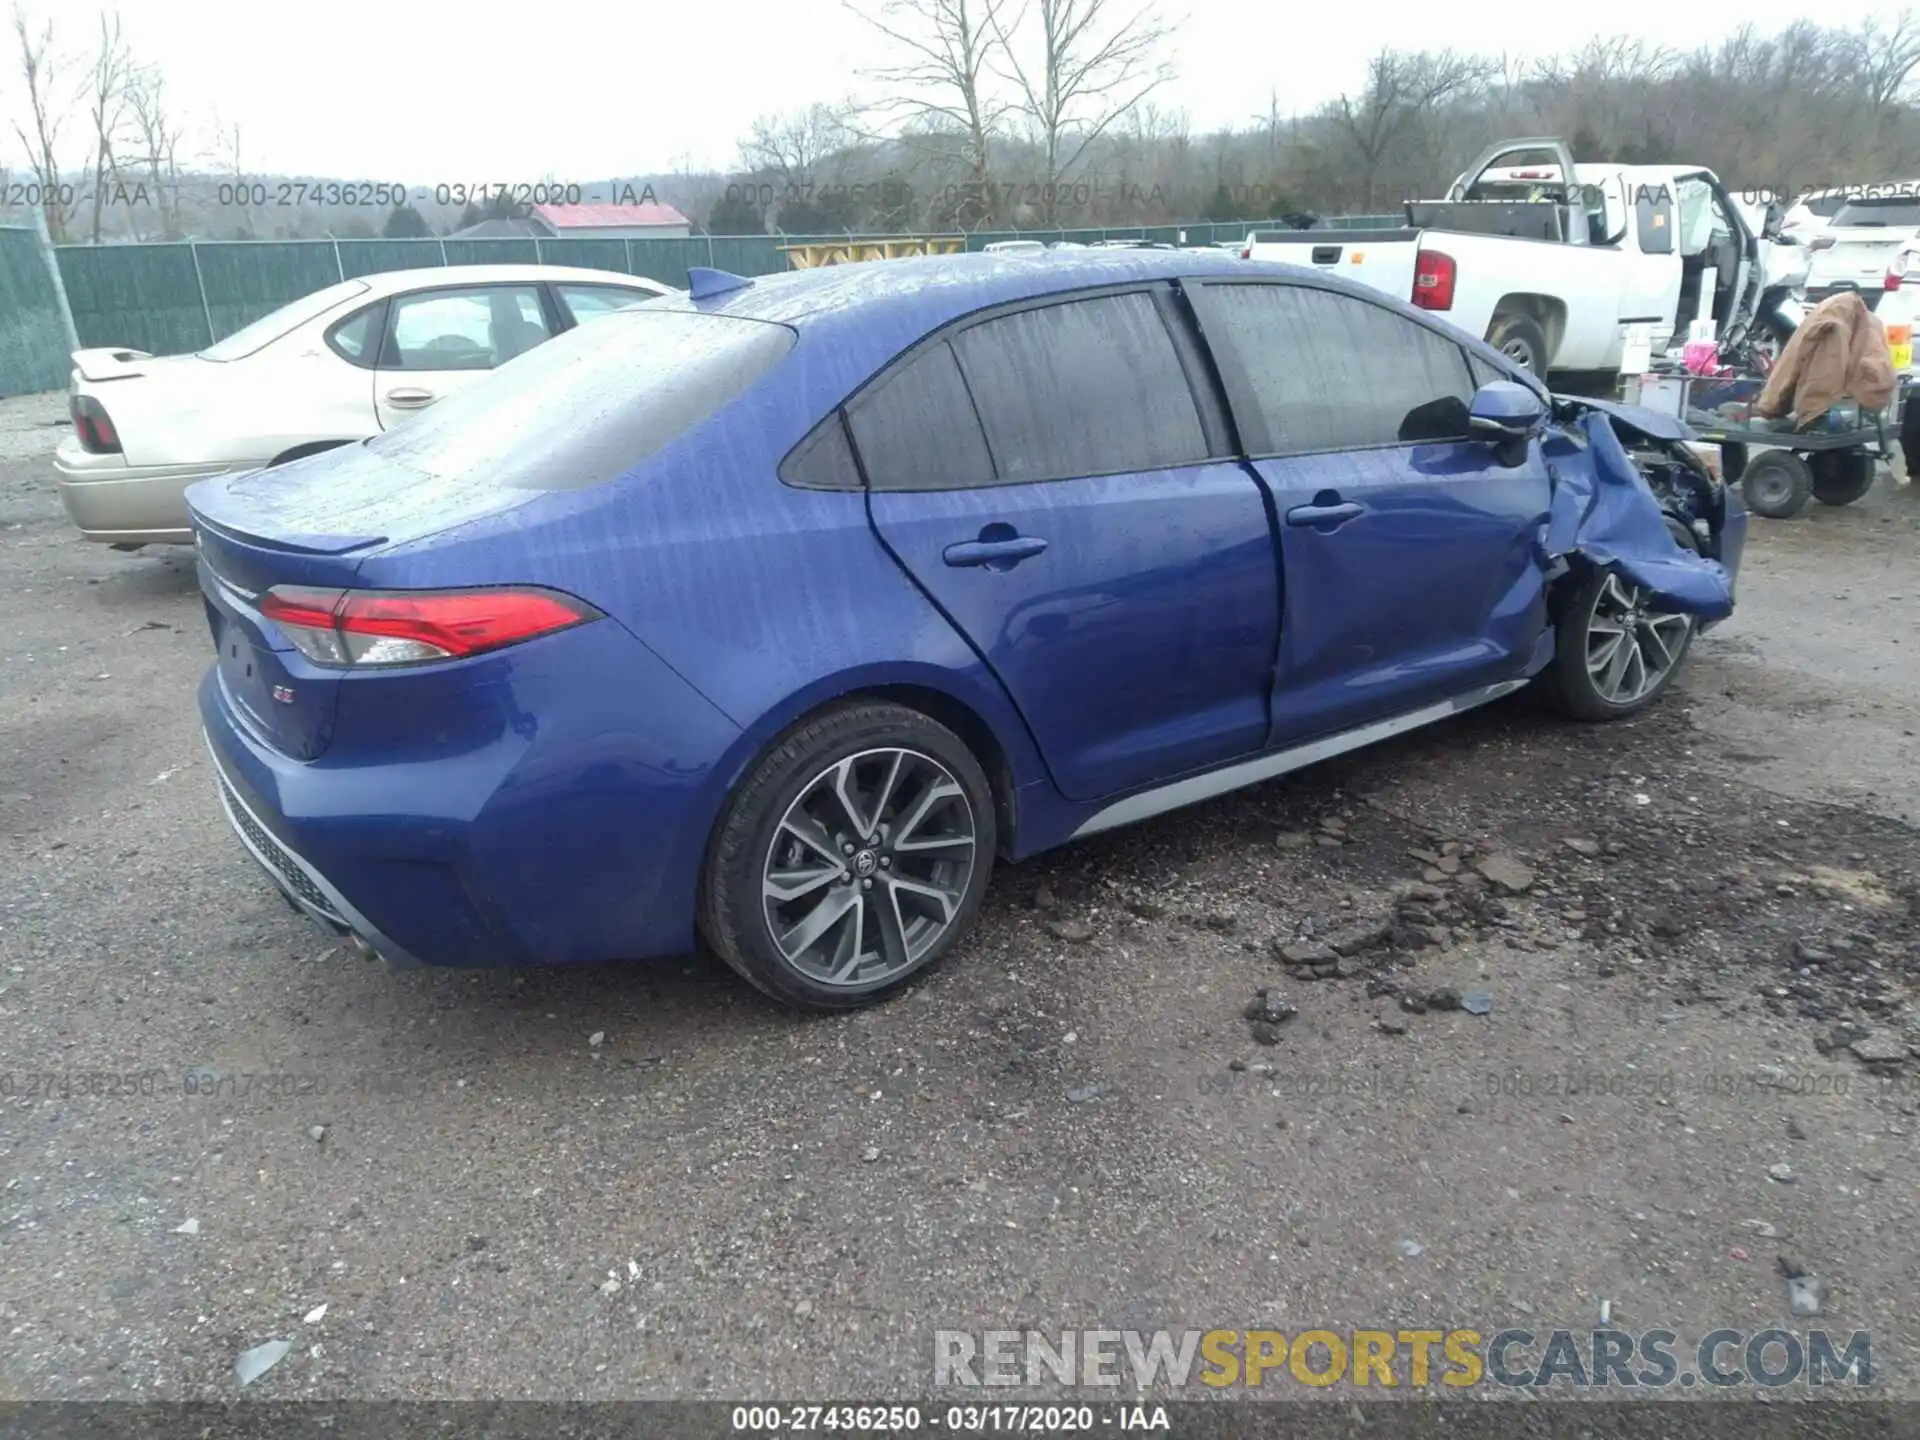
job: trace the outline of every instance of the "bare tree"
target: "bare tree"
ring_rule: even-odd
[[[240,227],[240,238],[254,239],[252,191],[243,163],[243,136],[241,126],[236,122],[231,124],[216,123],[215,150],[220,171],[232,181],[233,203],[241,208],[243,216]],[[215,205],[220,204],[216,191]]]
[[[136,72],[126,94],[137,161],[153,191],[153,202],[158,210],[160,237],[168,241],[181,237],[179,148],[183,134],[168,106],[163,76],[151,67]]]
[[[46,20],[36,32],[31,29],[23,8],[16,4],[12,24],[18,45],[20,72],[26,86],[26,96],[31,134],[16,122],[13,128],[28,156],[30,174],[38,189],[49,235],[56,244],[65,241],[72,200],[63,180],[58,154],[59,133],[67,117],[71,96],[62,92],[62,74],[67,62],[55,49],[52,22]]]
[[[101,243],[103,213],[110,200],[109,186],[119,182],[119,167],[115,149],[116,142],[122,139],[128,117],[129,97],[137,72],[121,32],[119,16],[100,16],[100,37],[87,77],[87,96],[94,151],[90,238],[92,244]]]
[[[1034,0],[1034,18],[1028,23],[1024,9],[1011,24],[996,16],[994,30],[1011,79],[1020,96],[1019,107],[1042,154],[1046,220],[1055,221],[1055,189],[1106,130],[1172,77],[1172,68],[1158,57],[1173,28],[1153,17],[1149,8],[1122,19],[1113,0]],[[1037,54],[1022,55],[1029,32],[1037,45]]]
[[[891,42],[898,58],[891,64],[865,73],[886,90],[873,109],[879,119],[899,122],[908,133],[940,144],[955,141],[973,203],[962,207],[963,217],[977,222],[993,215],[993,147],[1001,134],[1009,105],[989,93],[990,62],[1005,0],[885,0],[876,15],[854,6],[853,11]]]
[[[1488,61],[1447,52],[1402,53],[1383,49],[1369,62],[1366,88],[1358,98],[1343,95],[1332,109],[1339,131],[1358,154],[1362,169],[1361,205],[1364,211],[1372,212],[1380,168],[1416,123],[1446,101],[1460,96],[1486,77]]]
[[[1916,67],[1920,67],[1920,29],[1911,10],[1903,9],[1884,32],[1878,21],[1869,20],[1863,27],[1849,57],[1867,86],[1869,98],[1876,113],[1883,111],[1904,97]]]
[[[817,103],[801,111],[782,116],[762,116],[753,122],[748,137],[739,144],[743,168],[750,173],[773,175],[789,187],[798,187],[814,180],[819,169],[855,140],[846,108]]]

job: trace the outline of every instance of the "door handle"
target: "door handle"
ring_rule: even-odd
[[[420,388],[402,387],[390,390],[385,394],[388,403],[398,408],[418,408],[430,404],[435,397],[432,391]]]
[[[1318,503],[1293,507],[1286,512],[1285,518],[1289,525],[1318,527],[1328,530],[1334,529],[1364,513],[1366,507],[1358,502]]]
[[[979,567],[1006,568],[1044,552],[1049,545],[1045,539],[1028,536],[1014,536],[1010,538],[961,542],[947,546],[942,553],[943,562],[952,567]]]

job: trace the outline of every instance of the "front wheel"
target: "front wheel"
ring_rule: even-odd
[[[1620,719],[1640,711],[1671,686],[1687,654],[1695,630],[1695,617],[1652,610],[1647,590],[1610,570],[1594,569],[1567,596],[1556,627],[1555,657],[1543,675],[1544,689],[1557,708],[1576,719],[1598,721]]]
[[[996,854],[996,820],[991,788],[976,757],[956,734],[924,714],[890,703],[866,702],[830,710],[799,725],[762,758],[735,793],[711,848],[703,884],[700,925],[704,938],[727,964],[769,997],[799,1009],[849,1010],[887,996],[937,963],[970,927],[978,911]]]

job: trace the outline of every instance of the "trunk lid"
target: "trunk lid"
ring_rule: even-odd
[[[195,508],[194,522],[197,570],[222,688],[235,715],[258,740],[295,759],[312,760],[324,752],[330,740],[340,684],[338,675],[304,661],[283,631],[262,615],[259,607],[268,589],[277,584],[341,587],[350,584],[366,549],[379,542],[375,536],[291,541],[252,534],[208,519]]]
[[[195,534],[197,569],[223,688],[236,714],[258,740],[296,759],[315,760],[330,743],[344,672],[313,665],[258,607],[273,585],[350,588],[368,556],[391,544],[414,540],[536,498],[536,492],[504,490],[482,479],[455,481],[433,476],[354,444],[278,467],[204,481],[188,489],[187,500]]]

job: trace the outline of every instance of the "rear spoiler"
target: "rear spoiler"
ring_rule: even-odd
[[[130,349],[114,348],[91,348],[72,352],[71,359],[75,370],[82,379],[95,382],[135,377],[145,373],[141,363],[154,358],[150,353]]]

